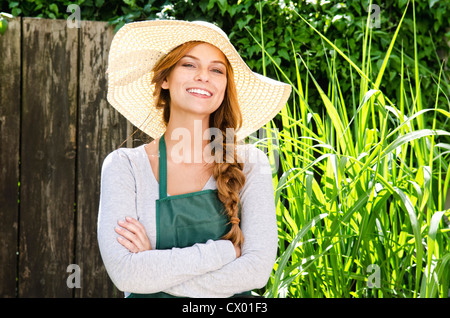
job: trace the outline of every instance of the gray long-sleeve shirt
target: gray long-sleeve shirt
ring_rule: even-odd
[[[235,249],[230,240],[218,240],[194,245],[190,247],[161,250],[154,249],[137,253],[130,252],[117,241],[118,234],[114,230],[119,220],[124,220],[126,216],[134,217],[141,222],[145,228],[152,247],[156,247],[156,217],[155,202],[159,197],[159,188],[143,145],[135,148],[122,148],[114,151],[107,156],[102,166],[100,203],[98,221],[98,242],[102,258],[109,276],[118,289],[125,292],[126,297],[129,293],[153,293],[162,291],[176,296],[189,297],[228,297],[241,292],[264,287],[268,280],[275,262],[277,247],[277,228],[271,169],[267,156],[253,145],[238,145],[238,155],[244,163],[245,184],[240,193],[242,211],[240,224],[245,238],[240,257],[236,258]],[[211,177],[202,189],[217,189],[215,179]]]

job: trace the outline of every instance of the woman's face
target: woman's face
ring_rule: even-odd
[[[215,47],[207,43],[203,43],[196,46],[186,53],[178,62],[173,69],[168,77],[163,81],[162,88],[169,90],[171,102],[171,115],[178,111],[186,113],[194,113],[198,115],[208,115],[214,112],[222,103],[227,86],[226,59],[223,53]]]

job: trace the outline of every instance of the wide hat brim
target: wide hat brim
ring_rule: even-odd
[[[232,67],[243,121],[242,126],[236,133],[237,139],[242,139],[256,131],[272,119],[285,105],[291,92],[291,86],[285,83],[274,80],[251,71],[242,59],[223,31],[219,28],[209,23],[171,20],[155,20],[151,21],[134,22],[124,25],[115,35],[111,44],[108,61],[108,84],[107,101],[136,127],[151,137],[156,139],[164,133],[166,128],[162,116],[162,110],[155,107],[154,87],[151,83],[153,75],[152,69],[160,59],[181,44],[192,41],[202,41],[213,45],[222,51],[229,61]]]

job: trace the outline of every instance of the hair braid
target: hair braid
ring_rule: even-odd
[[[242,171],[242,164],[238,163],[221,162],[214,165],[213,171],[213,175],[216,180],[219,198],[224,205],[231,224],[231,230],[222,238],[230,240],[236,245],[242,245],[244,238],[239,225],[240,221],[240,200],[239,193],[245,182],[245,176]]]

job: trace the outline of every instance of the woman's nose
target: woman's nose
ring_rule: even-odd
[[[195,75],[195,77],[194,79],[198,81],[203,81],[207,82],[209,79],[209,77],[208,70],[203,68],[198,68],[198,70]]]

